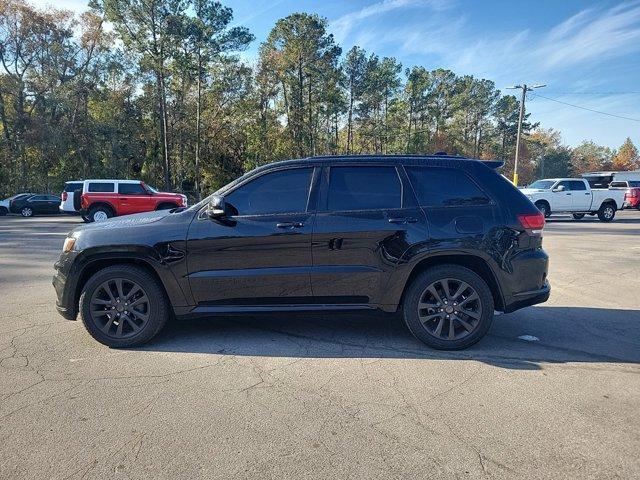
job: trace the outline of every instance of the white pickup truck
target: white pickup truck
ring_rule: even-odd
[[[609,222],[613,220],[618,209],[622,208],[624,200],[624,191],[612,189],[591,189],[587,180],[575,178],[556,178],[539,180],[521,190],[547,218],[553,213],[565,212],[572,213],[574,219],[581,220],[586,214],[597,215],[602,222]]]

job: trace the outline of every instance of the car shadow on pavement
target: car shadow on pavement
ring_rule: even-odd
[[[542,306],[528,308],[512,314],[497,316],[488,335],[473,347],[457,352],[447,352],[430,349],[411,336],[399,315],[359,314],[300,314],[218,317],[170,322],[158,338],[140,349],[150,351],[177,352],[224,355],[317,358],[360,358],[474,360],[508,369],[538,370],[545,363],[578,362],[640,364],[640,311],[630,310]]]

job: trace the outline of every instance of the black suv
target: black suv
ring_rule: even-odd
[[[541,247],[544,218],[537,208],[496,170],[502,163],[439,155],[435,156],[363,156],[319,157],[273,163],[251,171],[190,208],[133,215],[76,228],[65,241],[53,281],[57,294],[57,308],[64,317],[75,320],[78,310],[89,333],[100,342],[113,347],[137,346],[154,338],[172,314],[179,318],[200,315],[288,311],[371,310],[395,312],[400,308],[410,332],[429,346],[441,349],[460,349],[476,343],[489,329],[495,311],[508,312],[548,300],[550,289],[547,277],[548,257]]]

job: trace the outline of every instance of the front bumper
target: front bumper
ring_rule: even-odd
[[[75,284],[65,272],[68,268],[69,259],[62,258],[54,264],[55,272],[52,281],[56,294],[56,309],[65,319],[72,320],[76,319],[78,311],[78,307],[75,301]]]

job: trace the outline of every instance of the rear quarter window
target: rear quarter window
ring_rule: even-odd
[[[64,191],[67,192],[73,192],[77,190],[82,190],[84,184],[80,183],[66,183],[65,186]]]
[[[486,205],[491,203],[490,199],[466,173],[459,169],[434,167],[410,166],[406,169],[420,206],[437,207],[470,206]]]
[[[104,182],[93,182],[88,184],[88,192],[98,192],[103,193],[114,192],[114,183]]]

